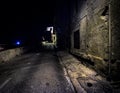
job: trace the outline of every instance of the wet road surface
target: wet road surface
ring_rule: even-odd
[[[22,56],[17,57],[11,60],[9,63],[5,64],[0,64],[0,93],[74,93],[72,90],[72,89],[64,74],[64,72],[61,65],[60,64],[57,57],[54,52],[50,51],[46,52],[32,53],[22,55]]]

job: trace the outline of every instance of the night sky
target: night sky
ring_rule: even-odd
[[[2,3],[1,14],[1,21],[0,21],[2,25],[1,24],[0,33],[0,44],[7,44],[15,42],[15,40],[20,40],[25,43],[33,42],[37,42],[37,41],[41,40],[41,36],[45,33],[43,33],[45,30],[47,26],[49,26],[53,25],[53,21],[55,8],[55,0],[39,0],[39,2],[31,1],[21,1],[15,0],[17,1],[7,1]]]

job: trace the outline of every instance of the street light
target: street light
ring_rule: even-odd
[[[51,34],[53,34],[53,27],[47,27],[47,31],[51,31]]]

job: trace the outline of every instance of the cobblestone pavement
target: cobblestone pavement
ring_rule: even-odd
[[[64,69],[63,71],[62,67],[59,62],[57,56],[53,53],[55,52],[48,51],[50,52],[32,53],[26,54],[19,57],[15,58],[8,63],[2,64],[0,64],[0,93],[74,93],[72,89],[71,85],[68,81],[64,74]]]
[[[108,81],[106,81],[106,79],[101,76],[96,72],[92,69],[89,68],[84,65],[78,60],[74,57],[68,53],[63,51],[61,51],[57,53],[57,55],[59,58],[59,59],[66,70],[74,86],[76,91],[78,92],[76,93],[113,93],[113,87],[112,89],[112,87]],[[120,93],[118,92],[114,92],[115,93]]]

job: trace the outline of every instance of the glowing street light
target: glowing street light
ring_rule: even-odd
[[[20,45],[22,43],[20,41],[16,41],[16,45]]]
[[[52,35],[53,33],[53,27],[47,27],[47,31],[51,31]]]

